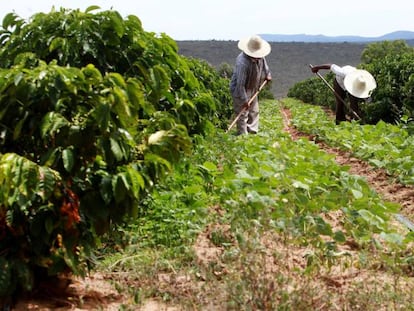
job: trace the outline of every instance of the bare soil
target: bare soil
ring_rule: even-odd
[[[74,310],[118,310],[123,306],[134,305],[130,297],[117,291],[111,284],[111,276],[100,273],[96,273],[83,279],[73,278],[69,280],[70,284],[61,292],[56,284],[39,290],[33,297],[19,301],[13,310],[19,311],[28,310],[59,310],[63,311]],[[329,153],[334,154],[337,162],[341,165],[349,165],[351,173],[365,177],[369,184],[374,189],[386,200],[401,204],[402,208],[401,213],[412,220],[412,216],[414,208],[414,189],[400,184],[396,182],[382,170],[372,168],[368,164],[353,157],[343,151],[328,146],[321,142],[316,142],[320,148]],[[276,268],[278,273],[290,271],[294,267],[305,267],[304,256],[305,249],[290,247],[286,251],[286,245],[281,242],[279,236],[262,236],[262,242],[266,250],[263,269],[272,276]],[[338,271],[333,270],[322,276],[312,284],[316,292],[322,292],[326,289],[334,289],[340,292],[346,292],[348,285],[355,282],[362,284],[369,284],[373,282],[390,282],[385,275],[367,275],[364,270],[351,269]],[[198,265],[207,266],[213,262],[218,264],[219,269],[214,272],[218,276],[222,273],[227,273],[225,265],[220,265],[220,259],[223,249],[212,244],[210,237],[212,231],[216,230],[219,225],[211,224],[199,236],[194,246]],[[158,277],[157,283],[164,289],[170,287],[170,292],[184,291],[185,293],[196,292],[200,285],[184,275],[174,275],[163,274]],[[170,305],[156,299],[152,299],[147,301],[138,309],[146,311],[166,310],[170,311],[183,310],[177,306]],[[304,136],[313,141],[315,139],[298,131],[290,124],[290,111],[285,108],[282,112],[284,119],[284,130],[290,133],[292,139],[298,139]],[[205,310],[219,310],[224,308],[222,304],[225,299],[219,289],[215,289],[217,292],[209,298],[217,301],[205,302],[210,307]],[[327,216],[332,224],[341,216],[334,213]],[[286,255],[277,262],[273,256],[275,251]],[[353,244],[345,245],[351,253],[354,249]],[[333,305],[337,302],[338,310],[340,310],[341,301],[332,301]],[[227,232],[230,228],[222,227],[221,232]],[[321,302],[320,310],[326,310]],[[317,303],[318,297],[311,298]],[[218,206],[214,212],[220,213]],[[204,280],[201,276],[199,284]]]

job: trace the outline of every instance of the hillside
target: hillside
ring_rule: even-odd
[[[273,75],[272,91],[277,98],[285,97],[289,89],[296,83],[313,76],[309,68],[309,64],[330,63],[336,63],[340,65],[358,65],[360,62],[360,55],[367,44],[351,43],[344,42],[340,43],[315,43],[293,42],[270,42],[272,48],[272,52],[267,58],[270,67]],[[179,53],[185,56],[204,59],[216,68],[222,64],[227,63],[233,66],[235,59],[240,51],[237,49],[237,41],[213,41],[177,41],[179,48]]]
[[[262,38],[270,42],[341,42],[360,43],[375,42],[387,40],[414,40],[414,32],[410,31],[396,31],[380,36],[374,37],[352,36],[354,35],[340,36],[328,36],[320,34],[319,35],[299,34],[259,34]]]

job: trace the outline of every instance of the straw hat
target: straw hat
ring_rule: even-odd
[[[366,98],[370,97],[372,92],[377,86],[376,82],[374,78],[368,71],[358,69],[354,71],[349,73],[345,77],[344,81],[344,85],[347,91],[352,95],[359,98]]]
[[[246,54],[251,57],[256,58],[261,58],[267,56],[271,51],[271,47],[269,43],[261,38],[261,37],[257,35],[254,35],[247,38],[241,39],[238,43],[238,48],[244,52]]]

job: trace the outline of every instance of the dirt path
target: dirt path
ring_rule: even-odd
[[[414,223],[414,187],[403,185],[397,182],[383,170],[372,167],[367,163],[354,157],[349,153],[339,149],[331,147],[322,142],[316,142],[321,149],[328,153],[335,155],[335,159],[338,164],[350,166],[349,173],[365,177],[370,186],[386,201],[398,203],[402,206],[401,214]],[[289,109],[283,109],[282,111],[284,126],[284,130],[288,132],[294,140],[305,137],[313,141],[313,137],[303,133],[299,132],[296,128],[292,126],[290,121],[291,117],[291,113]]]

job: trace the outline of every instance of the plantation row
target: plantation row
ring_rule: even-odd
[[[129,15],[124,20],[117,11],[99,11],[94,5],[85,11],[63,10],[34,14],[27,22],[11,12],[4,17],[0,32],[0,305],[6,307],[22,294],[33,292],[41,281],[63,274],[84,275],[103,259],[103,266],[115,256],[125,256],[108,265],[117,270],[132,259],[163,246],[167,257],[188,262],[197,270],[189,251],[190,245],[211,220],[231,226],[230,232],[213,232],[210,239],[225,250],[229,263],[238,263],[251,245],[251,236],[271,230],[287,246],[291,244],[312,249],[306,255],[306,271],[316,271],[326,264],[331,265],[348,254],[338,249],[347,243],[356,243],[368,256],[368,245],[374,244],[383,258],[373,260],[397,273],[410,270],[411,251],[405,248],[413,237],[390,222],[399,207],[384,201],[359,176],[352,176],[313,144],[302,140],[294,143],[281,127],[280,106],[269,102],[263,105],[262,132],[258,136],[237,137],[223,133],[233,112],[227,80],[204,61],[178,56],[176,43],[166,35],[145,32],[138,17]],[[360,138],[348,142],[354,153],[365,152],[361,157],[376,157],[372,162],[398,175],[405,182],[412,183],[412,170],[407,163],[409,154],[408,133],[387,135],[393,157],[381,157],[381,147],[375,153],[368,147],[371,143]],[[406,121],[410,119],[410,82],[402,84],[396,115],[403,113]],[[240,306],[251,303],[232,290],[250,291],[241,284],[227,292],[233,304]],[[306,120],[300,121],[300,114],[310,115],[311,109],[301,110],[292,104],[297,127],[305,131]],[[378,108],[395,99],[396,93],[383,92],[373,106]],[[342,213],[340,227],[330,224],[325,217],[331,213]],[[312,125],[333,126],[316,111]],[[394,129],[380,122],[370,129],[370,134]],[[275,300],[293,303],[283,290]],[[353,130],[353,135],[366,136],[365,125]],[[400,62],[408,66],[411,50],[407,50]],[[225,215],[218,218],[210,212],[214,205]],[[366,57],[384,50],[382,46],[366,51]],[[143,269],[130,274],[131,278],[138,278],[147,267],[136,264]],[[294,91],[306,92],[307,87],[295,86]],[[407,139],[393,144],[398,134]],[[392,250],[393,266],[389,254],[381,248]],[[384,49],[395,53],[393,44]],[[335,141],[326,130],[326,140]],[[378,90],[383,90],[378,74]],[[259,299],[253,309],[261,308]]]
[[[8,303],[13,295],[34,291],[41,281],[64,272],[83,276],[92,265],[96,247],[100,244],[101,237],[115,227],[137,217],[152,187],[166,175],[184,154],[192,151],[192,136],[210,132],[216,128],[225,128],[231,113],[229,102],[228,81],[222,78],[205,62],[178,56],[176,43],[168,36],[145,32],[137,16],[129,16],[124,19],[117,11],[97,11],[98,7],[92,6],[85,11],[60,9],[46,14],[39,12],[26,21],[11,12],[5,16],[0,29],[0,285],[0,296]]]
[[[338,304],[350,309],[356,301],[363,310],[376,310],[380,307],[407,306],[411,300],[409,292],[414,288],[410,279],[413,254],[410,246],[413,236],[409,230],[394,220],[394,215],[400,210],[397,204],[383,201],[362,177],[350,174],[348,168],[338,165],[332,156],[320,150],[317,145],[307,139],[293,140],[283,129],[282,108],[288,106],[297,116],[318,114],[312,111],[313,107],[291,98],[282,102],[268,101],[262,102],[261,130],[259,134],[242,137],[220,133],[204,138],[199,137],[192,155],[185,157],[163,183],[156,187],[146,204],[141,218],[124,229],[129,241],[124,251],[115,253],[106,247],[106,256],[97,269],[121,277],[114,279],[122,290],[137,298],[135,303],[139,304],[149,297],[162,297],[185,308],[200,307],[235,310],[264,309],[310,310],[320,307],[328,310]],[[377,286],[376,291],[364,286],[365,282],[351,278],[349,288],[335,288],[325,284],[323,280],[336,277],[338,270],[347,275],[357,271],[366,275],[366,283]],[[209,242],[219,250],[220,255],[205,262],[197,257],[196,239],[206,231]],[[190,282],[186,286],[172,283],[170,287],[156,280],[158,272],[173,278],[184,275]],[[349,123],[355,133],[361,130],[357,124]],[[324,125],[333,127],[335,122],[326,120]],[[113,238],[113,243],[120,243],[120,238]],[[321,125],[318,121],[313,124],[315,129]],[[275,262],[275,267],[269,268],[269,262]]]
[[[292,112],[292,124],[303,133],[315,135],[316,139],[323,141],[331,145],[348,151],[356,157],[366,161],[375,167],[385,169],[389,174],[397,177],[400,182],[410,185],[414,185],[414,136],[410,135],[409,128],[403,123],[396,125],[391,124],[381,121],[374,125],[362,125],[355,122],[349,123],[345,123],[340,126],[335,126],[332,121],[326,114],[321,107],[303,103],[299,104],[291,99],[282,101]]]

